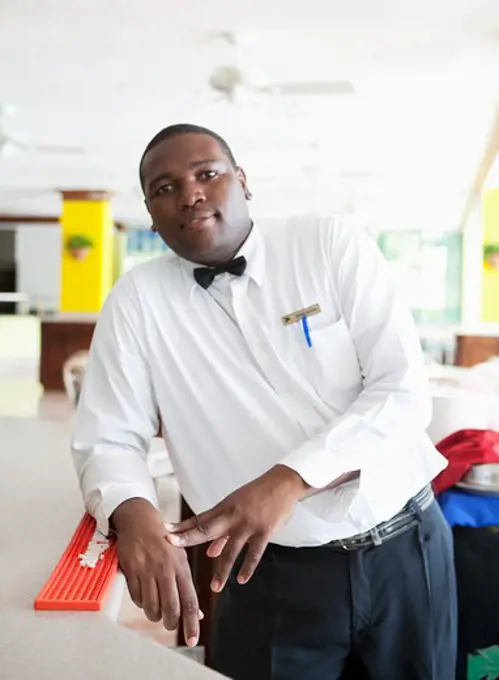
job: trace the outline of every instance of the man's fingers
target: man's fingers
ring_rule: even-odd
[[[133,575],[129,577],[125,574],[131,599],[137,607],[142,608],[142,599],[140,583],[139,578]]]
[[[268,539],[266,536],[262,537],[255,537],[250,543],[241,568],[239,571],[237,579],[238,583],[243,584],[247,583],[254,573],[265,551],[268,544]]]
[[[229,577],[235,562],[241,551],[246,543],[247,536],[237,537],[229,539],[221,555],[218,559],[214,576],[212,580],[211,587],[214,592],[220,592],[224,587]]]
[[[161,605],[157,582],[153,575],[146,575],[141,580],[142,606],[146,616],[150,621],[159,622],[162,617]]]
[[[160,597],[163,622],[164,627],[168,630],[176,630],[179,624],[181,612],[180,600],[175,575],[165,573],[158,578],[158,585]]]
[[[223,537],[213,541],[209,546],[206,552],[207,556],[211,558],[218,558],[223,551],[228,541],[228,537]]]
[[[140,586],[140,582],[137,576],[128,576],[125,574],[126,581],[128,585],[128,591],[134,605],[140,609],[142,609],[142,592]]]
[[[177,583],[180,599],[183,623],[183,630],[187,646],[192,647],[198,643],[199,639],[199,630],[200,632],[199,622],[204,616],[199,609],[198,598],[192,580],[190,569],[185,572],[177,575]]]
[[[173,545],[179,547],[186,547],[198,545],[215,540],[228,534],[230,526],[229,521],[224,515],[221,514],[208,519],[202,519],[202,515],[188,522],[195,521],[195,525],[190,529],[177,533],[171,533],[167,535],[167,540]]]
[[[217,514],[216,508],[212,508],[212,509],[182,521],[181,522],[165,524],[167,532],[176,534],[177,533],[182,533],[198,527],[200,523],[208,521]]]

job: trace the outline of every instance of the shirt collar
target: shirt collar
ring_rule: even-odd
[[[253,225],[252,231],[236,256],[245,256],[247,263],[246,274],[255,281],[257,285],[262,286],[264,278],[265,262],[265,249],[263,239],[257,226]]]
[[[265,260],[265,249],[263,239],[256,225],[254,224],[250,234],[243,245],[234,257],[245,256],[247,263],[246,271],[243,276],[248,276],[253,279],[258,286],[262,286],[264,278]],[[192,286],[191,291],[197,287],[193,274],[194,269],[202,265],[193,263],[182,258],[178,258],[179,263],[186,274],[192,280]]]

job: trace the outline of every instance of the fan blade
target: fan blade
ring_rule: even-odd
[[[26,150],[26,144],[21,140],[13,137],[0,134],[0,157],[10,157],[18,155]]]
[[[0,131],[0,146],[4,147],[5,146],[10,146],[23,149],[27,147],[26,141],[20,137],[9,134],[2,134]]]
[[[323,82],[284,83],[276,83],[262,89],[267,92],[274,92],[281,95],[310,96],[336,95],[353,94],[355,91],[352,85],[349,81],[337,80],[339,81]]]
[[[30,150],[41,153],[68,154],[84,154],[86,150],[81,147],[74,146],[58,145],[43,145],[35,144],[33,145],[29,145]]]

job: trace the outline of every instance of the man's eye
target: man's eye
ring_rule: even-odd
[[[201,175],[204,179],[210,179],[214,178],[218,176],[218,172],[214,170],[206,170],[208,171],[204,171]]]
[[[156,193],[159,194],[171,193],[172,190],[173,192],[173,186],[170,182],[170,184],[166,184],[162,185],[158,188]]]

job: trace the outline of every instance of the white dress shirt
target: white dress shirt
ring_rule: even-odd
[[[145,456],[160,424],[181,492],[195,514],[211,508],[231,492],[280,463],[295,469],[310,486],[321,489],[346,472],[360,470],[359,479],[301,501],[287,523],[272,539],[277,543],[294,546],[318,545],[365,531],[395,514],[447,465],[425,434],[432,413],[424,362],[416,330],[383,258],[372,238],[354,225],[335,219],[303,217],[266,227],[257,224],[240,253],[247,258],[248,266],[242,277],[222,274],[207,291],[194,282],[193,264],[168,254],[139,266],[120,278],[102,309],[94,335],[75,424],[72,451],[86,505],[106,534],[109,516],[124,500],[138,496],[158,504]],[[317,304],[322,312],[308,318],[311,348],[301,323],[283,325],[283,315]]]

